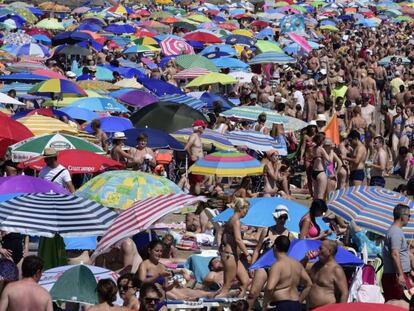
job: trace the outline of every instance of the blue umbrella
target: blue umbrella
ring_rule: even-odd
[[[82,30],[86,30],[94,32],[98,32],[100,31],[102,27],[100,25],[91,23],[82,23],[75,29],[78,31]]]
[[[117,98],[122,95],[131,91],[137,90],[134,88],[123,88],[115,91],[113,91],[107,94],[109,96],[115,98]]]
[[[85,32],[75,31],[65,31],[59,33],[52,38],[52,45],[57,46],[57,45],[68,44],[73,44],[84,41],[94,41],[92,37],[92,36]]]
[[[230,57],[220,57],[222,58],[217,58],[210,60],[219,68],[225,68],[243,70],[249,68],[249,65],[238,59]]]
[[[26,193],[11,193],[7,194],[0,194],[0,203],[3,202],[4,202],[8,200],[25,194]]]
[[[103,47],[104,46],[95,41],[83,41],[78,43],[77,44],[77,45],[82,47],[87,48],[89,47],[89,43],[91,45],[93,49],[95,49],[97,51],[101,51]]]
[[[112,98],[102,97],[85,97],[74,102],[68,106],[66,107],[72,107],[83,108],[92,111],[99,111],[124,112],[128,112],[128,110],[121,104]]]
[[[153,93],[158,96],[168,95],[179,94],[183,95],[184,94],[180,89],[175,86],[171,84],[161,80],[148,78],[144,76],[145,77],[138,78],[138,81]]]
[[[40,17],[44,15],[44,11],[36,7],[29,7],[28,9],[35,15],[38,17]]]
[[[106,64],[107,65],[99,66],[100,67],[106,68],[112,71],[117,71],[122,77],[127,78],[134,78],[135,76],[140,77],[144,77],[144,75],[140,70],[133,68],[122,67],[118,67]]]
[[[275,63],[282,64],[295,63],[296,61],[295,59],[283,53],[265,52],[267,53],[262,53],[257,55],[248,62],[252,65],[257,64]]]
[[[167,133],[163,131],[157,129],[145,128],[135,128],[124,131],[125,135],[127,139],[125,144],[132,147],[135,147],[137,138],[140,134],[145,133],[148,137],[148,147],[155,149],[162,149],[183,150],[184,146],[173,137]]]
[[[207,103],[207,108],[210,110],[214,109],[213,108],[213,103],[217,101],[220,102],[223,109],[223,110],[227,110],[233,108],[234,106],[231,102],[223,98],[221,95],[213,93],[205,92],[201,95],[200,100],[202,101],[206,103]]]
[[[199,50],[203,49],[204,45],[202,42],[191,40],[189,40],[185,41],[195,49],[198,49]]]
[[[98,114],[90,110],[83,108],[75,107],[71,107],[70,106],[59,109],[60,111],[64,112],[74,119],[83,120],[88,122],[99,118]]]
[[[266,27],[256,34],[255,37],[258,39],[266,39],[264,38],[272,39],[274,34],[274,32],[272,28],[268,27]]]
[[[41,44],[50,45],[52,43],[51,39],[47,36],[43,34],[35,34],[37,35],[33,35],[32,38],[38,42],[43,43]]]
[[[22,83],[16,82],[12,82],[14,83],[4,85],[4,86],[0,88],[0,92],[5,93],[13,89],[14,90],[18,93],[27,93],[33,86],[32,84]]]
[[[190,107],[197,110],[201,110],[205,105],[206,107],[206,103],[200,100],[193,97],[186,95],[174,94],[172,95],[166,95],[159,97],[160,101],[166,102],[170,102],[179,103],[185,104]]]
[[[35,82],[49,80],[50,78],[43,76],[37,75],[30,73],[13,73],[15,74],[5,75],[1,75],[0,78],[1,81],[33,81]]]
[[[299,260],[303,259],[308,251],[316,250],[320,248],[321,241],[317,240],[297,239],[292,241],[288,252],[289,257]],[[363,261],[359,258],[350,252],[346,250],[340,246],[338,246],[338,250],[335,258],[338,264],[348,266],[363,266]],[[270,268],[276,260],[272,248],[258,259],[255,263],[250,266],[249,270],[254,270],[262,268]]]
[[[240,35],[229,35],[226,39],[225,43],[230,45],[241,44],[250,46],[254,46],[255,44],[255,40],[246,36]]]
[[[22,27],[26,22],[26,20],[22,17],[19,15],[9,15],[10,14],[0,17],[0,22],[5,22],[7,20],[13,20],[17,28],[22,28]]]
[[[97,238],[96,236],[86,236],[84,237],[68,237],[64,238],[65,250],[96,250]]]
[[[16,120],[24,117],[33,110],[29,109],[25,109],[27,110],[22,110],[15,113],[12,117],[12,119]],[[62,111],[54,109],[49,109],[52,111],[53,115],[59,117],[64,117],[62,116],[69,118],[67,119],[71,119],[71,117],[69,115]]]
[[[119,117],[105,117],[98,119],[101,123],[101,130],[107,133],[121,132],[129,129],[133,128],[133,126],[130,120],[125,118]],[[89,133],[93,133],[93,131],[90,124],[84,129]]]
[[[116,34],[133,33],[135,32],[135,28],[132,26],[128,24],[112,24],[106,27],[105,26],[105,31],[107,31]]]

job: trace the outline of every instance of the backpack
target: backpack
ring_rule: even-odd
[[[365,265],[361,268],[357,269],[354,276],[349,293],[348,303],[349,302],[378,303],[383,304],[385,301],[383,295],[382,295],[380,286],[378,284],[376,276],[376,272],[373,266],[369,265]]]

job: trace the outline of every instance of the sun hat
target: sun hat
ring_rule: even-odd
[[[71,78],[76,78],[76,74],[75,73],[71,71],[67,71],[66,73],[66,77]]]
[[[45,148],[43,152],[43,157],[56,157],[57,155],[57,150],[53,148]]]
[[[319,122],[317,121],[327,122],[327,118],[326,118],[325,114],[318,114],[317,117],[316,121]]]
[[[124,133],[122,132],[115,132],[113,136],[113,139],[126,139],[126,137]]]
[[[272,212],[273,217],[277,219],[283,215],[287,215],[289,218],[289,211],[287,206],[283,205],[277,205],[273,213]]]

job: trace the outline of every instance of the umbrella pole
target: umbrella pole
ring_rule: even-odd
[[[186,171],[185,170],[186,179],[188,179],[188,155],[186,152],[185,163],[185,169]]]

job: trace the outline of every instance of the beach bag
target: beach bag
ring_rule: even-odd
[[[196,251],[200,249],[198,245],[196,237],[192,236],[184,235],[176,246],[177,249],[184,250],[189,250]]]
[[[383,304],[385,301],[380,288],[377,281],[375,268],[370,265],[365,265],[356,271],[354,279],[351,286],[348,302],[378,303]]]

